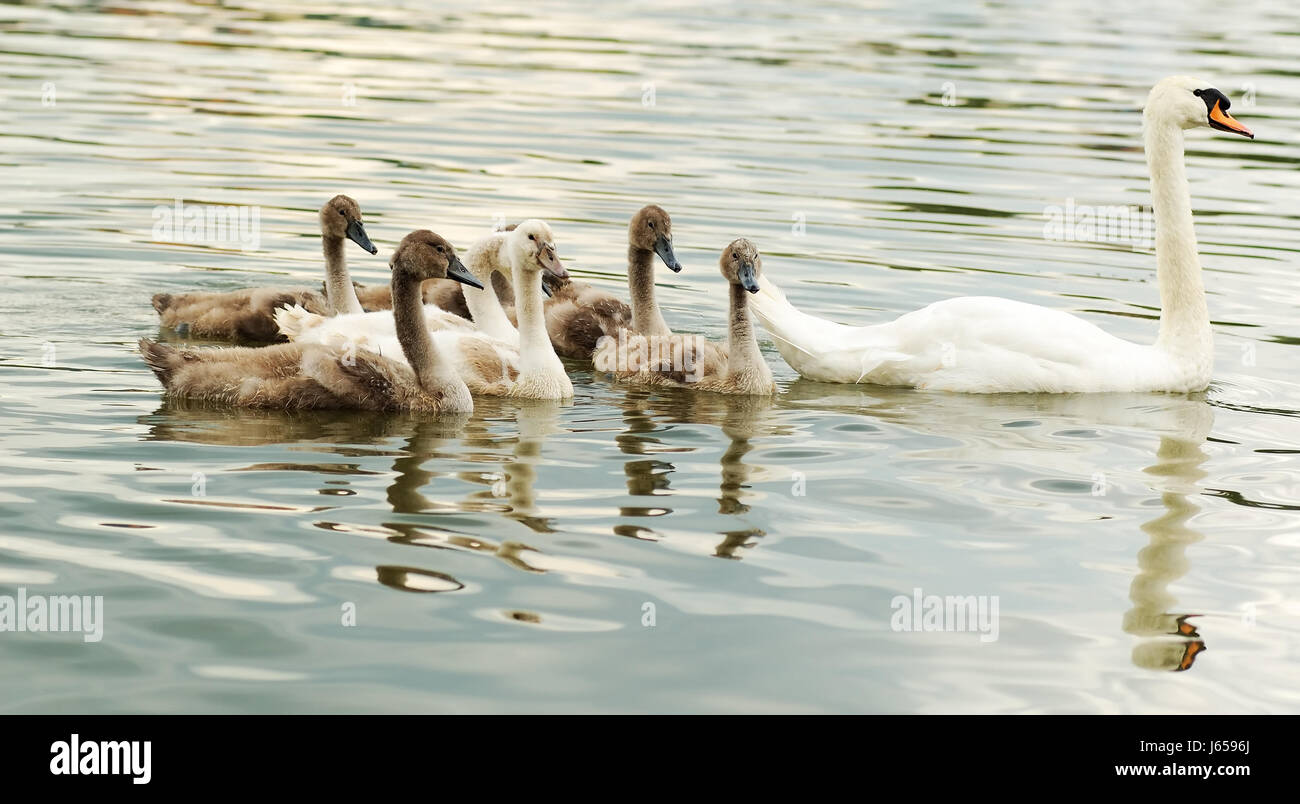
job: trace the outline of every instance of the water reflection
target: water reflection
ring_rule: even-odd
[[[1032,473],[1026,489],[1040,506],[1044,489],[1066,500],[1061,511],[1092,512],[1092,519],[1112,518],[1124,503],[1087,494],[1095,478],[1139,476],[1158,494],[1163,512],[1140,526],[1149,541],[1139,552],[1122,629],[1141,640],[1132,651],[1132,664],[1147,669],[1187,670],[1205,646],[1190,612],[1181,610],[1167,588],[1187,572],[1186,546],[1204,538],[1188,524],[1197,511],[1206,454],[1202,448],[1214,424],[1214,408],[1201,398],[1146,395],[962,396],[827,385],[798,381],[778,400],[612,388],[609,409],[620,425],[610,440],[623,457],[622,474],[628,496],[654,500],[645,506],[620,505],[608,512],[615,535],[653,541],[660,539],[652,528],[618,522],[614,517],[666,517],[674,514],[674,475],[706,453],[717,456],[716,514],[732,518],[762,511],[763,496],[753,485],[776,476],[779,468],[754,461],[755,450],[800,434],[799,414],[848,416],[861,424],[839,423],[836,431],[873,435],[890,426],[943,439],[900,454],[893,465],[906,468],[912,460],[951,473],[956,466],[1010,468],[1027,462]],[[554,554],[519,539],[498,539],[440,524],[434,515],[470,513],[504,517],[542,535],[564,531],[567,524],[538,501],[537,482],[563,469],[547,465],[548,449],[554,465],[573,460],[572,447],[552,440],[571,435],[558,404],[485,399],[473,415],[437,418],[374,414],[236,412],[169,401],[142,421],[148,425],[147,439],[245,446],[280,444],[359,459],[343,462],[262,461],[238,468],[244,471],[310,471],[328,477],[390,474],[385,498],[396,519],[369,526],[327,520],[318,527],[382,538],[401,545],[490,556],[522,572],[540,574],[556,571],[608,576],[617,572],[594,562]],[[409,591],[455,592],[465,588],[462,581],[428,567],[377,565],[377,582]],[[1113,428],[1159,437],[1154,463],[1124,462],[1105,447]],[[762,543],[767,531],[747,524],[714,529],[719,538],[710,555],[733,560]],[[1007,487],[964,486],[963,494],[985,509],[1006,504]],[[592,485],[603,473],[584,473],[581,492],[595,500],[605,491]],[[375,458],[388,459],[389,472],[375,471]],[[596,433],[612,422],[585,419]],[[909,481],[925,483],[924,474],[909,473]],[[818,450],[836,448],[823,440]]]
[[[414,567],[383,565],[376,568],[377,580],[383,585],[404,591],[422,593],[453,592],[466,588],[464,584],[447,574]]]
[[[295,443],[319,444],[330,452],[346,455],[351,452],[349,445],[375,445],[408,432],[426,419],[411,415],[361,411],[289,411],[242,409],[190,400],[165,397],[153,413],[139,417],[138,421],[145,429],[142,439],[148,441],[164,441],[223,446],[257,446]],[[359,450],[355,454],[375,454],[367,450]]]
[[[393,461],[394,479],[386,494],[394,514],[424,514],[442,511],[497,513],[521,523],[538,533],[553,533],[552,521],[540,513],[535,488],[546,437],[561,430],[559,418],[563,405],[547,401],[521,400],[478,400],[475,412],[458,423],[442,420],[416,422],[402,455]],[[519,570],[535,573],[547,571],[529,561],[530,554],[541,554],[535,547],[512,539],[501,542],[420,522],[385,522],[392,542],[415,546],[462,550],[492,555]],[[429,467],[441,459],[500,464],[500,468],[489,471],[464,471],[455,473],[457,480],[487,487],[452,502],[435,503],[424,495],[440,473]],[[515,433],[508,432],[511,419]]]
[[[1190,669],[1195,659],[1206,647],[1195,625],[1189,621],[1195,614],[1175,612],[1177,600],[1167,588],[1189,571],[1185,553],[1188,546],[1203,539],[1202,534],[1187,525],[1189,521],[1201,509],[1192,500],[1203,491],[1198,482],[1207,474],[1201,467],[1208,457],[1201,448],[1213,425],[1213,409],[1207,404],[1190,403],[1172,411],[1182,432],[1161,436],[1155,463],[1145,470],[1153,479],[1153,488],[1160,493],[1165,512],[1142,525],[1142,531],[1148,535],[1150,543],[1137,554],[1139,571],[1130,588],[1130,598],[1135,605],[1123,617],[1123,631],[1144,639],[1132,649],[1133,664],[1147,669],[1182,671]]]
[[[542,515],[537,505],[535,487],[538,477],[538,468],[542,463],[542,452],[547,437],[561,430],[559,422],[560,405],[550,402],[520,400],[514,410],[518,431],[511,449],[511,458],[492,479],[491,495],[495,498],[504,498],[508,505],[507,516],[539,533],[554,532],[553,520]]]
[[[745,502],[751,474],[762,469],[744,460],[754,448],[754,438],[786,435],[791,431],[771,415],[776,403],[772,398],[735,396],[674,390],[650,392],[639,389],[628,389],[622,401],[623,432],[614,439],[620,450],[627,456],[693,454],[698,451],[694,447],[668,445],[661,434],[677,425],[701,425],[718,428],[729,442],[719,459],[720,473],[717,513],[725,515],[741,515],[751,511],[750,504]],[[624,463],[627,489],[631,496],[670,497],[672,491],[671,476],[677,469],[673,461],[660,458],[639,458]],[[753,546],[766,532],[756,527],[738,530],[718,531],[723,538],[713,555],[736,559],[739,548]],[[667,504],[642,507],[624,506],[619,510],[622,516],[664,516],[674,512]],[[613,527],[614,534],[639,538],[653,538],[650,529],[620,524]]]
[[[392,470],[394,478],[387,490],[387,501],[395,513],[417,514],[449,510],[463,510],[456,503],[436,503],[425,496],[424,491],[432,486],[438,473],[427,466],[439,458],[459,457],[451,447],[471,430],[470,415],[447,418],[421,418],[411,422],[411,431],[399,456],[393,459]]]
[[[1193,501],[1206,492],[1198,482],[1208,474],[1202,467],[1209,458],[1202,448],[1214,425],[1214,407],[1200,395],[1180,396],[1115,394],[1059,396],[1008,395],[963,397],[881,389],[838,389],[817,383],[797,382],[787,398],[796,403],[820,407],[856,407],[879,421],[891,421],[917,431],[944,435],[957,440],[962,446],[928,457],[957,458],[977,465],[1008,466],[1014,463],[1009,454],[1022,446],[1023,434],[1047,425],[1075,427],[1074,435],[1096,435],[1094,428],[1120,427],[1159,437],[1154,463],[1141,468],[1151,489],[1159,494],[1162,512],[1140,526],[1149,541],[1136,556],[1137,572],[1128,594],[1134,606],[1123,614],[1123,631],[1142,639],[1132,652],[1132,664],[1145,669],[1187,671],[1206,647],[1190,612],[1180,610],[1168,587],[1188,573],[1187,547],[1205,537],[1187,524],[1202,508]],[[1066,453],[1044,451],[1039,440],[1031,459],[1050,471],[1092,479],[1093,493],[1105,500],[1107,483],[1127,470],[1120,464],[1099,465]],[[1087,489],[1088,483],[1076,480],[1073,486],[1058,482],[1059,488]]]

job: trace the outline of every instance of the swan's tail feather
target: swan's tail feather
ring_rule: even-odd
[[[168,293],[158,293],[153,295],[152,300],[152,307],[160,314],[164,313],[171,305],[174,299],[173,295]]]
[[[186,361],[184,353],[177,348],[142,338],[138,343],[141,354],[145,362],[157,377],[164,387],[168,387],[174,374]]]
[[[301,337],[305,332],[321,323],[325,317],[310,312],[297,303],[276,308],[274,312],[274,319],[280,333],[292,341]]]

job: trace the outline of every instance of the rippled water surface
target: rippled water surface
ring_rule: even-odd
[[[1300,557],[1297,223],[1300,11],[1292,3],[1163,3],[1140,15],[1118,2],[856,3],[590,4],[582,3],[178,3],[0,4],[0,273],[0,594],[100,594],[107,601],[104,640],[89,646],[74,634],[0,634],[0,712],[632,711],[1109,712],[1299,712]],[[433,227],[463,249],[498,219],[549,218],[571,272],[622,294],[627,216],[648,201],[671,211],[683,274],[659,276],[666,319],[679,330],[720,336],[726,317],[716,254],[731,237],[747,235],[765,252],[765,269],[804,310],[848,323],[880,321],[945,296],[990,293],[1074,311],[1126,338],[1153,339],[1158,301],[1149,249],[1044,239],[1044,209],[1052,204],[1149,205],[1138,112],[1148,87],[1171,72],[1210,77],[1259,139],[1190,132],[1187,160],[1217,344],[1215,383],[1204,395],[967,397],[800,381],[764,339],[782,393],[768,402],[626,389],[572,365],[577,398],[568,406],[482,400],[472,417],[251,413],[164,400],[133,344],[160,331],[148,298],[157,291],[317,281],[321,271],[315,208],[338,191],[358,198],[381,257],[347,252],[359,281],[386,282],[386,255],[409,229]],[[174,202],[255,205],[261,214],[258,249],[155,242],[153,207]],[[892,601],[912,592],[997,598],[999,635],[893,631]]]

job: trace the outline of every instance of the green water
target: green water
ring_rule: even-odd
[[[0,633],[0,712],[370,712],[621,711],[650,712],[1300,712],[1295,653],[1300,627],[1297,197],[1300,10],[1279,0],[1232,10],[1198,0],[1136,14],[1120,3],[754,3],[629,5],[564,3],[370,3],[319,7],[271,2],[0,4],[0,275],[0,593],[104,595],[104,640],[88,645],[76,634]],[[650,201],[671,211],[683,274],[658,276],[665,317],[677,330],[721,336],[726,314],[716,254],[734,236],[749,236],[765,253],[765,270],[803,310],[851,324],[881,321],[949,295],[999,295],[1077,312],[1120,336],[1151,341],[1159,305],[1149,249],[1044,239],[1044,208],[1064,204],[1149,205],[1138,109],[1151,83],[1172,72],[1213,79],[1258,140],[1190,132],[1187,163],[1218,350],[1214,384],[1204,395],[968,397],[800,381],[761,336],[782,393],[762,401],[626,389],[573,365],[576,399],[564,406],[481,400],[470,418],[256,413],[166,401],[133,349],[139,336],[159,337],[153,292],[319,281],[318,206],[338,191],[358,198],[380,257],[347,252],[359,281],[385,282],[387,255],[407,230],[431,227],[464,249],[499,219],[547,218],[571,272],[622,295],[627,216]],[[178,200],[259,208],[258,250],[153,242],[153,207]],[[997,598],[998,635],[894,631],[893,599],[913,592]]]

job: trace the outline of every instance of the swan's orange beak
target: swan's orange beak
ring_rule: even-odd
[[[1254,139],[1253,133],[1247,128],[1221,108],[1221,101],[1216,100],[1213,107],[1209,113],[1209,119],[1212,127],[1222,130],[1242,135]]]

